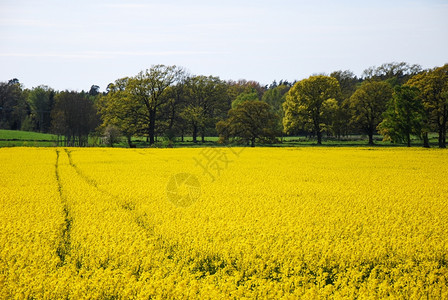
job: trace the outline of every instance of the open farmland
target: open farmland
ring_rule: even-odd
[[[1,148],[0,156],[0,298],[106,298],[236,298],[243,297],[276,298],[316,297],[380,298],[389,297],[448,299],[448,152],[436,149],[302,148],[256,149],[238,148],[141,149],[22,148]]]

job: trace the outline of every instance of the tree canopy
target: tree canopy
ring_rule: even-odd
[[[394,91],[393,96],[387,105],[387,109],[383,116],[383,121],[378,126],[379,131],[385,138],[395,142],[406,142],[407,146],[411,147],[411,135],[421,136],[424,116],[424,109],[422,103],[419,98],[419,91],[417,88],[408,86],[397,86]]]
[[[74,92],[65,91],[57,94],[55,97],[55,106],[52,112],[53,123],[52,121],[53,132],[66,137],[65,138],[65,144],[68,146],[87,146],[89,133],[99,125],[96,109],[92,101],[84,95]]]
[[[226,90],[227,88],[224,82],[219,79],[219,77],[194,76],[188,79],[185,84],[187,103],[181,115],[186,122],[190,126],[193,138],[193,142],[197,143],[197,135],[199,130],[201,133],[202,142],[204,142],[206,130],[210,125],[214,126],[218,120],[217,118],[226,108]]]
[[[283,123],[286,133],[290,133],[299,128],[303,128],[307,130],[311,130],[317,137],[317,143],[322,144],[322,132],[329,124],[328,116],[337,108],[337,100],[340,96],[341,92],[338,81],[332,77],[319,75],[317,76],[312,76],[296,83],[289,91],[283,106],[285,113]]]
[[[352,112],[351,123],[363,130],[368,136],[370,145],[374,145],[373,136],[379,123],[381,122],[383,113],[385,112],[387,104],[392,97],[392,88],[387,82],[381,81],[364,81],[362,84],[349,99],[349,105]]]
[[[276,129],[278,116],[272,112],[268,104],[264,102],[256,100],[257,101],[246,101],[231,109],[228,113],[228,119],[223,121],[219,121],[216,126],[222,141],[226,141],[232,138],[238,141],[246,144],[250,143],[251,147],[255,146],[256,141],[264,143],[274,142],[279,133]]]
[[[143,143],[143,137],[149,145],[168,139],[171,146],[179,139],[183,142],[206,143],[205,137],[219,135],[224,139],[247,142],[251,144],[273,140],[272,131],[283,139],[284,135],[303,135],[321,144],[322,140],[359,138],[359,134],[366,134],[371,145],[374,141],[374,135],[379,134],[395,143],[410,143],[411,139],[421,138],[425,147],[431,147],[432,132],[438,135],[438,146],[445,149],[448,120],[448,65],[423,71],[419,65],[392,62],[369,68],[359,77],[349,70],[334,71],[329,75],[316,75],[294,83],[284,80],[266,85],[251,80],[225,81],[216,76],[191,75],[179,66],[154,65],[133,76],[120,78],[109,84],[103,93],[95,83],[84,91],[58,91],[43,85],[28,90],[16,78],[0,83],[0,129],[25,130],[55,133],[65,137],[68,145],[85,145],[90,135],[95,141],[106,142],[111,146],[125,136],[130,147],[136,146],[133,142]],[[247,118],[257,113],[268,124],[256,127],[267,129],[252,136],[248,134],[254,124]],[[238,129],[235,124],[243,127]]]
[[[421,98],[424,106],[429,118],[429,125],[439,132],[439,148],[446,148],[446,137],[448,118],[448,63],[442,67],[437,68],[423,72],[409,79],[408,84],[417,87],[420,91]]]

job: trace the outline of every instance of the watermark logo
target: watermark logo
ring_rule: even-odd
[[[203,148],[196,157],[193,157],[196,167],[202,168],[202,175],[207,176],[212,183],[230,166],[228,165],[234,161],[230,159],[238,158],[244,150],[245,148],[236,149],[229,147],[227,148]],[[166,190],[168,199],[176,206],[187,207],[194,203],[201,195],[201,186],[197,177],[190,173],[179,173],[172,176],[171,177],[167,185]]]
[[[187,207],[191,205],[200,197],[201,193],[201,188],[200,183],[198,179],[195,175],[188,173],[177,173],[171,177],[167,185],[166,189],[167,197],[174,205],[182,207]]]
[[[196,166],[200,167],[203,171],[203,175],[207,175],[213,183],[216,179],[216,178],[220,176],[223,171],[228,168],[229,164],[233,162],[233,160],[230,160],[227,153],[224,149],[216,148],[203,148],[199,153],[198,157],[193,157]],[[234,156],[239,157],[242,152],[245,149],[243,148],[237,151],[231,148],[227,148]]]

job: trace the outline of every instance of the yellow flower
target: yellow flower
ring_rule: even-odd
[[[345,298],[448,298],[448,205],[447,152],[442,150],[392,148],[367,151],[363,148],[294,148],[144,149],[55,148],[0,148],[0,298],[73,298],[78,299],[129,298],[134,299],[199,298]],[[178,206],[169,197],[168,184],[172,178],[185,178],[175,174],[188,174],[188,178],[195,178],[193,187],[183,182],[175,182],[176,192],[188,196],[193,188],[194,197]]]

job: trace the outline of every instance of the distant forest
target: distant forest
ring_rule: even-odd
[[[57,134],[65,146],[88,146],[89,137],[95,136],[111,147],[122,138],[133,148],[133,137],[145,137],[149,144],[154,144],[159,137],[170,142],[183,141],[185,136],[192,137],[192,143],[201,143],[209,136],[219,137],[218,142],[224,144],[241,144],[254,146],[259,143],[277,143],[279,138],[285,136],[305,135],[321,144],[323,136],[341,139],[348,136],[361,134],[369,137],[369,144],[374,144],[374,134],[381,134],[385,140],[410,145],[412,136],[420,138],[423,147],[429,147],[428,133],[437,133],[439,148],[446,148],[446,136],[448,117],[448,64],[432,69],[423,70],[420,66],[402,62],[385,64],[366,69],[360,78],[348,70],[310,76],[309,78],[294,82],[283,80],[262,86],[259,82],[243,80],[225,81],[215,76],[190,75],[181,67],[175,66],[155,65],[131,77],[120,78],[108,85],[106,91],[102,93],[97,85],[92,85],[89,91],[57,91],[45,85],[27,89],[16,78],[0,84],[0,129],[21,130]]]

